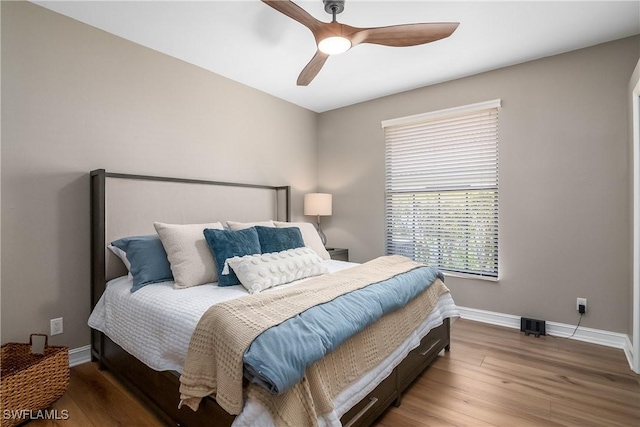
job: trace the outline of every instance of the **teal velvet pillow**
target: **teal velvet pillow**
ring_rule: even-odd
[[[255,226],[259,239],[262,253],[271,253],[304,247],[304,241],[301,233],[298,227],[282,228],[267,227],[259,226]]]
[[[147,235],[143,236],[132,236],[119,239],[111,243],[114,246],[126,253],[126,258],[131,263],[130,272],[133,278],[133,285],[130,292],[135,292],[146,285],[173,280],[170,264],[163,246],[158,235]]]
[[[257,254],[261,254],[261,248],[258,234],[254,226],[249,228],[235,231],[233,230],[227,230],[205,229],[204,232],[205,239],[211,250],[217,266],[218,280],[218,286],[222,287],[236,285],[240,283],[236,275],[231,268],[228,274],[221,274],[226,260],[233,257]]]

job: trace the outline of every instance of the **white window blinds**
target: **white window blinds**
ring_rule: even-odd
[[[498,112],[500,100],[383,122],[385,138],[386,254],[400,254],[426,264],[438,267],[442,270],[498,278]]]

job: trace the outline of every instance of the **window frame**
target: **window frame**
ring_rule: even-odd
[[[469,211],[468,199],[471,193],[477,194],[476,201],[485,198],[495,200],[486,202],[488,207],[482,206],[490,215],[488,222],[491,232],[488,236],[479,231],[482,227],[476,227],[473,237],[484,236],[487,242],[493,240],[494,244],[485,242],[486,247],[494,248],[494,253],[488,257],[478,257],[479,263],[476,269],[460,268],[464,266],[469,267],[469,260],[473,258],[474,252],[481,252],[485,249],[474,249],[468,237],[462,247],[462,260],[447,264],[435,265],[447,276],[477,279],[491,281],[498,281],[500,272],[499,263],[499,187],[498,179],[499,122],[500,98],[489,101],[388,120],[384,120],[381,124],[385,132],[385,254],[393,253],[392,233],[389,229],[394,220],[398,220],[391,211],[397,209],[398,200],[394,208],[391,197],[403,195],[404,191],[398,190],[389,190],[394,183],[389,176],[391,145],[395,141],[388,136],[387,129],[408,131],[411,126],[442,124],[450,119],[476,113],[487,113],[495,116],[495,135],[492,139],[491,147],[495,152],[495,172],[491,172],[489,176],[495,173],[495,184],[487,185],[472,183],[473,179],[466,185],[467,189],[460,188],[451,190],[446,184],[436,182],[430,190],[426,185],[424,190],[407,190],[406,195],[414,200],[413,204],[418,206],[410,209],[408,216],[419,217],[422,223],[428,222],[424,218],[432,214],[434,204],[427,199],[432,198],[438,199],[438,205],[447,191],[452,191],[454,200],[449,203],[454,204],[466,199],[463,206]],[[441,262],[444,257],[455,258],[451,249],[460,241],[460,237],[449,237],[446,243],[441,242],[441,234],[432,238],[431,242],[437,241],[437,255],[430,255],[426,248],[427,255],[419,258],[425,259],[429,257],[438,258]],[[423,230],[437,230],[444,233],[442,224],[448,223],[443,216],[434,215],[436,226],[431,227],[425,226]],[[414,243],[413,255],[415,259],[416,249],[415,242],[421,239],[416,230],[406,233]],[[426,137],[418,143],[433,149],[435,145],[433,137]],[[473,215],[464,216],[459,219],[453,221],[470,220],[465,226],[470,226]],[[482,267],[482,262],[488,262],[489,269]],[[423,240],[425,247],[430,243],[428,239]],[[451,235],[464,234],[455,231]],[[456,210],[449,207],[450,212]],[[425,160],[421,157],[418,162]],[[422,198],[422,202],[416,200]]]

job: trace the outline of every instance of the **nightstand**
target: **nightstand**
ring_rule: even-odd
[[[349,256],[348,249],[340,248],[326,248],[332,260],[349,261]]]

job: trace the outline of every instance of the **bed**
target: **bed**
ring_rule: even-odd
[[[211,396],[203,399],[197,412],[185,407],[178,409],[180,398],[180,375],[186,352],[185,345],[202,311],[215,301],[209,301],[212,286],[197,286],[192,288],[175,290],[171,281],[158,283],[133,293],[129,292],[131,279],[122,263],[107,247],[112,240],[124,236],[153,232],[153,221],[175,223],[203,223],[215,218],[231,219],[249,222],[269,219],[290,221],[290,187],[255,185],[110,173],[103,170],[91,171],[91,269],[92,281],[91,304],[92,309],[91,334],[92,357],[102,369],[108,369],[170,425],[193,426],[207,425],[234,426],[268,424],[270,419],[267,411],[258,403],[248,399],[239,416],[230,415]],[[457,317],[457,309],[447,293],[439,298],[436,307],[415,329],[407,339],[390,353],[380,365],[360,377],[334,399],[335,411],[318,420],[318,425],[337,425],[360,426],[370,425],[391,404],[400,404],[402,393],[420,373],[430,365],[441,350],[449,350],[449,319]],[[162,341],[153,327],[125,328],[139,348],[127,342],[113,329],[106,326],[104,317],[106,300],[117,301],[112,307],[119,307],[119,316],[141,312],[139,306],[128,306],[145,297],[151,300],[158,299],[161,310],[168,310],[166,301],[162,302],[163,295],[173,302],[178,294],[181,300],[199,301],[196,308],[189,301],[185,308],[174,306],[174,313],[190,313],[189,326],[157,325],[175,331],[184,328],[170,344]],[[351,269],[355,264],[331,260],[323,261],[331,272]],[[221,288],[222,299],[232,299],[247,292],[240,287]],[[147,318],[158,319],[158,314],[148,314]],[[141,316],[131,316],[135,325]],[[170,355],[164,358],[153,354]]]

